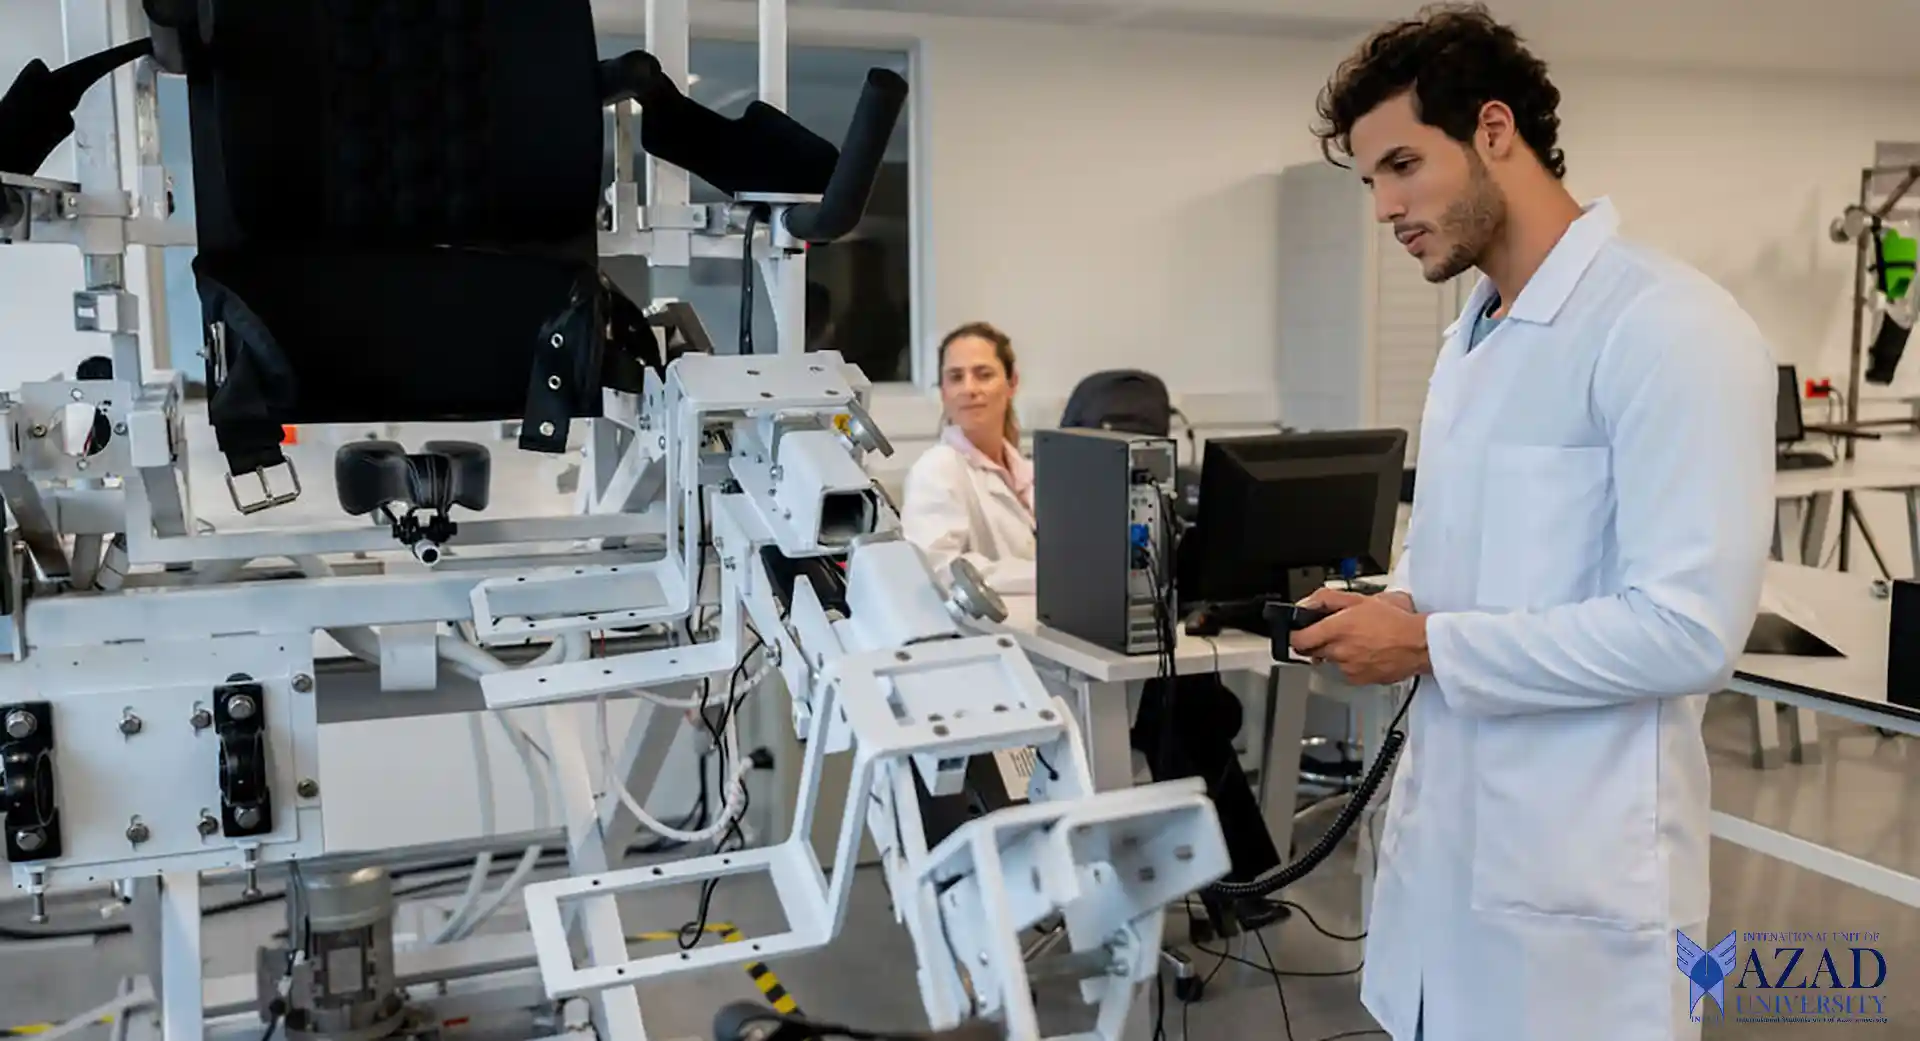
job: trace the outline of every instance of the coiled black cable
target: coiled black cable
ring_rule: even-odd
[[[1399,726],[1419,689],[1420,678],[1416,676],[1408,695],[1390,724],[1374,763],[1328,830],[1304,855],[1272,874],[1244,883],[1221,881],[1208,886],[1209,891],[1228,898],[1241,898],[1266,896],[1296,883],[1312,872],[1334,852],[1387,777],[1408,737]]]

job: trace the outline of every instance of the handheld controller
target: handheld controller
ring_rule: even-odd
[[[1289,661],[1302,662],[1307,660],[1292,649],[1290,639],[1292,633],[1305,629],[1337,612],[1330,609],[1306,607],[1296,603],[1280,602],[1270,602],[1263,607],[1263,616],[1269,624],[1271,639],[1271,652],[1276,661]]]

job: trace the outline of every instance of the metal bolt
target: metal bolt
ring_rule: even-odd
[[[203,837],[210,837],[219,831],[220,826],[218,820],[211,814],[203,811],[196,827],[199,834]]]
[[[150,837],[149,827],[136,819],[127,829],[125,834],[128,841],[135,845],[144,844]]]
[[[32,735],[37,729],[37,718],[30,713],[22,710],[16,710],[7,714],[5,718],[5,731],[8,736],[14,739],[23,739]]]
[[[261,817],[260,811],[256,808],[250,806],[237,809],[234,815],[235,823],[242,828],[249,829],[256,827],[260,823]]]
[[[123,717],[119,725],[119,729],[122,734],[129,737],[139,734],[143,729],[142,719],[128,711]]]
[[[77,469],[82,470],[88,469],[89,465],[88,461],[85,459],[77,459],[75,464]]]
[[[310,779],[301,779],[297,784],[296,789],[299,796],[305,799],[314,799],[319,793],[319,787],[316,780]]]
[[[978,960],[980,964],[984,966],[989,964],[989,958],[988,954],[985,950],[981,950],[978,955]]]
[[[313,691],[313,680],[311,676],[307,674],[298,674],[293,678],[292,687],[295,692],[304,694]]]
[[[770,480],[777,482],[782,480],[784,476],[784,469],[780,464],[775,464],[769,471],[769,476]]]
[[[15,843],[22,852],[35,853],[43,849],[46,843],[46,835],[42,829],[33,828],[20,830],[15,836]]]
[[[565,342],[563,336],[557,332],[550,336],[550,343],[552,347],[557,349],[563,346]]]
[[[245,695],[236,695],[228,701],[228,715],[235,720],[245,720],[250,719],[256,714],[258,706],[252,697]]]
[[[115,434],[125,436],[128,432],[128,425],[123,422],[114,425],[113,429]]]
[[[211,712],[204,708],[196,708],[190,718],[191,725],[196,732],[203,731],[213,725],[213,718]]]
[[[552,436],[554,432],[554,425],[550,422],[542,422],[539,426],[539,431],[542,436]]]
[[[558,391],[561,387],[562,383],[561,379],[557,374],[549,377],[547,384],[550,390]]]
[[[31,427],[30,433],[33,438],[42,438],[46,436],[47,428],[44,424],[36,424]]]
[[[70,397],[75,401],[79,401],[83,399],[84,395],[82,390],[78,388],[75,388],[70,391]]]

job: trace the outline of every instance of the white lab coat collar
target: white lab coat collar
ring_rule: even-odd
[[[1602,197],[1583,207],[1583,215],[1572,223],[1509,309],[1507,317],[1523,322],[1550,324],[1556,317],[1603,246],[1618,233],[1619,221],[1618,212],[1608,197]],[[1493,297],[1495,289],[1489,278],[1481,277],[1461,315],[1445,332],[1448,337],[1454,336],[1469,317],[1481,314]]]

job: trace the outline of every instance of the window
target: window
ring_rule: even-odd
[[[911,318],[909,107],[896,128],[865,219],[847,239],[808,250],[805,334],[810,349],[836,348],[876,383],[912,380]],[[838,146],[850,120],[869,69],[880,67],[907,77],[909,60],[906,52],[856,48],[789,46],[787,111],[801,124]],[[687,268],[649,268],[640,258],[610,258],[603,262],[612,277],[638,301],[659,297],[682,298],[695,306],[719,352],[733,352],[739,340],[742,265],[734,260],[695,258]],[[722,115],[736,118],[758,95],[758,46],[748,42],[695,39],[689,49],[689,95]],[[764,352],[776,339],[765,287],[755,293],[754,341]],[[725,202],[723,193],[695,177],[690,195],[695,204]],[[632,37],[603,37],[600,51],[609,56],[642,46]]]

